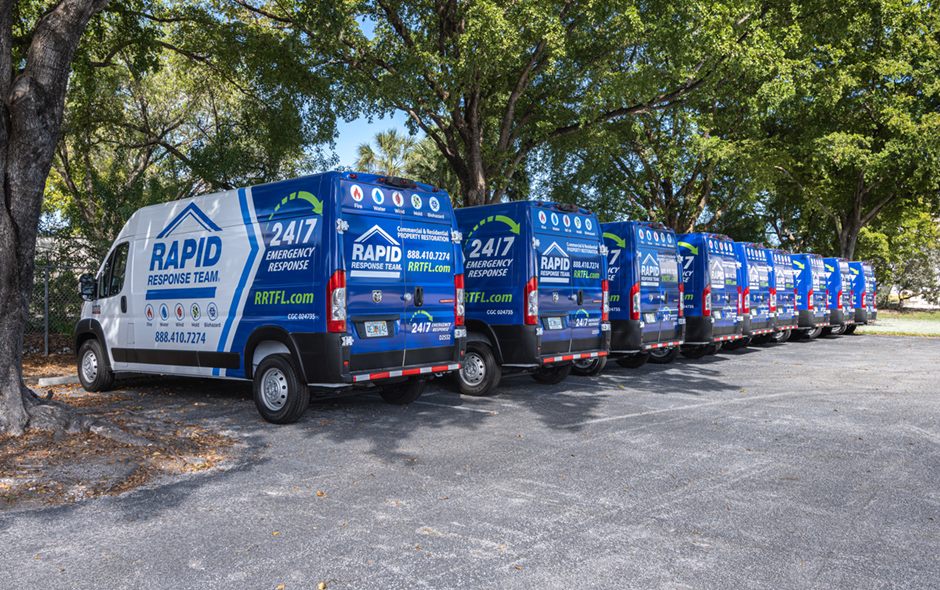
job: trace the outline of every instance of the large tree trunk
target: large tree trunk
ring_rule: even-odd
[[[62,120],[65,94],[72,60],[82,34],[90,18],[105,7],[109,0],[63,0],[38,21],[33,33],[24,70],[14,77],[11,48],[13,1],[4,1],[0,7],[0,93],[3,99],[0,109],[0,193],[3,206],[0,210],[0,432],[19,435],[28,427],[47,428],[69,423],[62,407],[39,400],[25,385],[22,378],[22,342],[33,278],[35,244],[46,179],[50,170]]]

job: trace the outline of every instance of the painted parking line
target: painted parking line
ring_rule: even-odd
[[[498,412],[494,410],[484,410],[475,408],[471,408],[462,406],[457,406],[445,404],[440,404],[422,401],[415,401],[410,405],[419,404],[447,408],[451,409],[475,412],[487,414],[498,414]]]
[[[808,392],[786,392],[784,393],[772,394],[744,397],[722,400],[716,400],[676,407],[632,413],[620,416],[613,416],[574,423],[562,425],[558,428],[569,428],[633,418],[656,414],[688,410],[707,406],[740,403],[755,400],[794,396],[803,396],[808,395]]]

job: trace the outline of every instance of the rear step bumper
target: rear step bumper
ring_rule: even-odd
[[[651,350],[661,348],[668,348],[678,346],[685,344],[684,340],[679,340],[675,341],[655,343],[641,345],[643,350]]]
[[[380,372],[369,372],[355,373],[351,374],[354,383],[360,383],[366,381],[372,381],[390,378],[407,376],[422,375],[445,372],[449,372],[459,370],[461,366],[460,363],[445,364],[417,367],[412,367]]]
[[[597,350],[575,353],[571,353],[549,356],[545,356],[537,358],[537,362],[541,364],[547,364],[566,361],[578,360],[601,357],[609,354],[608,350]]]

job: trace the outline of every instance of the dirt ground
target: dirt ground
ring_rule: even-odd
[[[94,394],[87,393],[78,384],[37,388],[38,378],[75,375],[75,356],[70,354],[49,355],[28,355],[23,360],[24,380],[39,396],[51,395],[54,399],[73,406],[78,411],[110,422],[125,430],[150,441],[148,446],[122,444],[95,434],[69,434],[62,432],[29,432],[23,437],[0,436],[0,511],[30,509],[60,504],[108,494],[115,495],[190,472],[212,469],[234,456],[238,447],[236,440],[220,432],[217,424],[187,420],[186,407],[200,406],[187,396],[176,400],[173,391],[162,391],[158,397],[149,399],[125,394],[122,385],[134,385],[135,381],[118,381],[114,391]]]

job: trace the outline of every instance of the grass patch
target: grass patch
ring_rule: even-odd
[[[878,319],[886,319],[919,320],[940,322],[940,311],[912,311],[888,309],[878,309]]]

